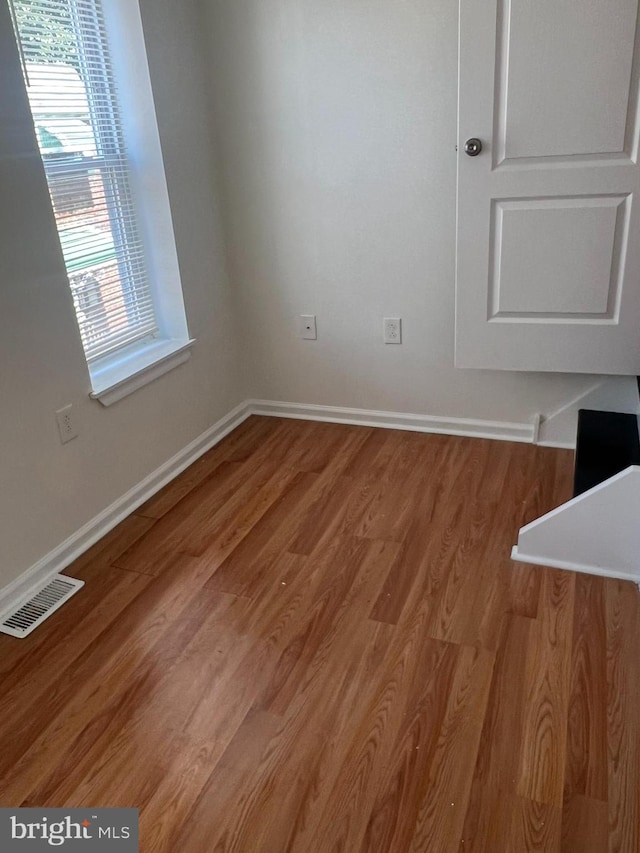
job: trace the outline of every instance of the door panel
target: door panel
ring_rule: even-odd
[[[536,0],[532,2],[501,0],[498,10],[497,81],[501,91],[497,115],[500,129],[497,141],[503,159],[612,153],[621,153],[624,149],[634,48],[636,5],[635,0],[610,0],[588,3],[577,0]]]
[[[618,276],[620,254],[623,247],[623,240],[616,240],[616,230],[624,232],[626,198],[614,196],[576,199],[529,199],[494,202],[494,229],[489,318],[539,319],[544,320],[549,317],[598,317],[615,320],[617,316]]]
[[[638,0],[536,0],[461,0],[456,345],[456,365],[465,367],[640,374],[640,228],[637,108]],[[481,137],[484,150],[475,158],[464,154],[465,139]]]

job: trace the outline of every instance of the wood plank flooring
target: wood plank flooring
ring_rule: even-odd
[[[67,570],[87,581],[84,589],[30,637],[21,641],[0,635],[0,806],[134,806],[140,808],[143,853],[303,853],[523,852],[636,853],[640,850],[640,596],[632,584],[512,563],[508,557],[519,526],[569,497],[572,453],[520,444],[252,417]]]

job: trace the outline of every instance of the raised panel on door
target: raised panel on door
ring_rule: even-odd
[[[457,267],[456,364],[464,367],[609,373],[640,373],[640,219],[636,197],[640,187],[638,159],[638,0],[573,2],[544,0],[461,0]],[[477,158],[464,154],[465,139],[479,136],[484,148]]]
[[[599,319],[617,322],[619,312],[620,272],[624,264],[622,256],[629,208],[629,197],[612,195],[575,198],[495,200],[492,206],[492,237],[489,285],[489,319],[522,320],[544,322],[549,319]]]
[[[496,138],[498,162],[530,157],[575,156],[595,154],[619,154],[624,153],[628,118],[633,122],[635,110],[629,111],[630,90],[637,8],[635,0],[608,0],[586,3],[579,0],[536,0],[532,2],[501,0],[498,5],[497,62],[498,102],[497,106],[498,130]]]

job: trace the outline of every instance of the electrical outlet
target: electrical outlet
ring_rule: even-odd
[[[60,439],[62,444],[66,443],[78,436],[78,432],[73,417],[72,406],[71,404],[55,412]]]
[[[299,315],[298,322],[299,335],[302,339],[313,340],[317,340],[317,334],[316,315]]]
[[[401,318],[384,318],[383,325],[383,338],[385,344],[402,344],[402,322]]]

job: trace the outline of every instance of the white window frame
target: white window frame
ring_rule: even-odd
[[[117,97],[129,169],[129,178],[138,224],[145,250],[145,257],[159,332],[155,337],[137,341],[100,358],[88,362],[92,388],[90,396],[107,406],[121,399],[188,360],[195,340],[189,337],[168,193],[139,5],[137,0],[101,0],[111,63],[117,88]]]

